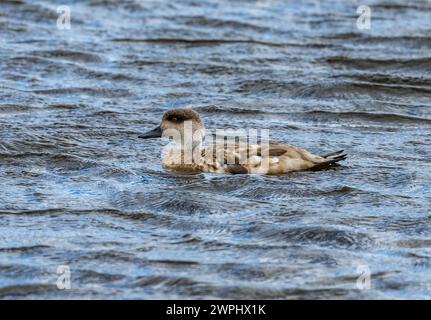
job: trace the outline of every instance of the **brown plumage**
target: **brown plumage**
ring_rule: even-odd
[[[225,173],[234,174],[281,174],[289,172],[304,170],[320,170],[329,168],[346,159],[347,154],[342,150],[321,156],[315,155],[304,149],[281,143],[259,144],[245,144],[241,145],[237,143],[229,144],[225,143],[213,143],[207,146],[201,145],[204,134],[204,125],[198,113],[189,109],[180,109],[166,112],[159,127],[140,137],[147,138],[159,136],[163,133],[172,130],[179,131],[170,138],[175,141],[175,145],[170,148],[163,158],[163,166],[168,169],[181,171]],[[185,140],[185,124],[190,120],[193,139]],[[185,163],[185,149],[193,152],[190,162]]]

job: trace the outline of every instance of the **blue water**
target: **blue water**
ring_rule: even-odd
[[[430,189],[431,121],[431,5],[429,1],[367,1],[371,9],[371,29],[357,29],[358,8],[362,1],[235,1],[221,0],[179,1],[32,1],[1,1],[0,11],[0,298],[50,299],[61,298],[168,299],[172,298],[303,299],[426,299],[431,297],[431,193]],[[281,176],[208,175],[178,175],[162,170],[160,157],[165,141],[136,139],[139,134],[159,123],[162,113],[173,108],[192,108],[200,113],[208,129],[244,128],[269,129],[271,138],[309,149],[318,154],[345,149],[350,157],[336,170],[294,173]],[[66,4],[71,8],[71,29],[57,29],[57,7]],[[61,290],[57,285],[59,265],[69,267],[71,289]]]

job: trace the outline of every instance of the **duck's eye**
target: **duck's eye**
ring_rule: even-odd
[[[177,117],[173,117],[171,120],[171,121],[176,122],[178,122],[178,118]]]

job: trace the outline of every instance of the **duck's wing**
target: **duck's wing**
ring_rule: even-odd
[[[204,147],[201,152],[204,165],[217,171],[222,170],[228,173],[237,174],[245,174],[250,173],[249,168],[258,166],[262,163],[260,147],[259,145],[247,144],[241,145],[243,144],[215,144]]]
[[[347,154],[342,150],[321,156],[313,154],[303,148],[299,148],[286,144],[269,144],[267,147],[263,146],[258,154],[261,158],[262,163],[266,163],[268,168],[266,173],[271,174],[278,174],[303,170],[321,170],[329,168],[338,162],[347,158]],[[253,169],[253,163],[251,167],[247,166],[250,172],[259,171],[259,169]],[[264,162],[267,158],[268,162]]]
[[[337,162],[346,159],[347,155],[344,151],[338,151],[322,156],[315,155],[304,149],[295,147],[287,144],[268,144],[270,145],[248,144],[244,145],[232,144],[228,145],[224,144],[215,144],[205,149],[206,154],[208,163],[218,168],[224,167],[226,172],[234,174],[259,173],[262,174],[280,174],[294,171],[305,170],[321,170],[330,167]],[[211,154],[210,158],[207,157]]]
[[[279,174],[288,172],[308,169],[312,167],[316,164],[325,161],[322,157],[316,156],[303,149],[297,148],[287,144],[269,144],[265,145],[255,144],[214,144],[211,151],[213,156],[212,160],[217,166],[224,167],[226,172],[234,174],[256,173],[265,174]],[[210,150],[206,149],[207,153]]]

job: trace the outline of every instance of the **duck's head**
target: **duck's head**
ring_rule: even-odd
[[[160,138],[162,137],[174,140],[175,142],[184,144],[190,141],[194,144],[198,141],[201,142],[205,134],[205,130],[204,125],[199,115],[196,111],[189,109],[176,109],[168,111],[163,115],[162,120],[159,126],[139,136],[139,138],[145,139],[152,138]]]

